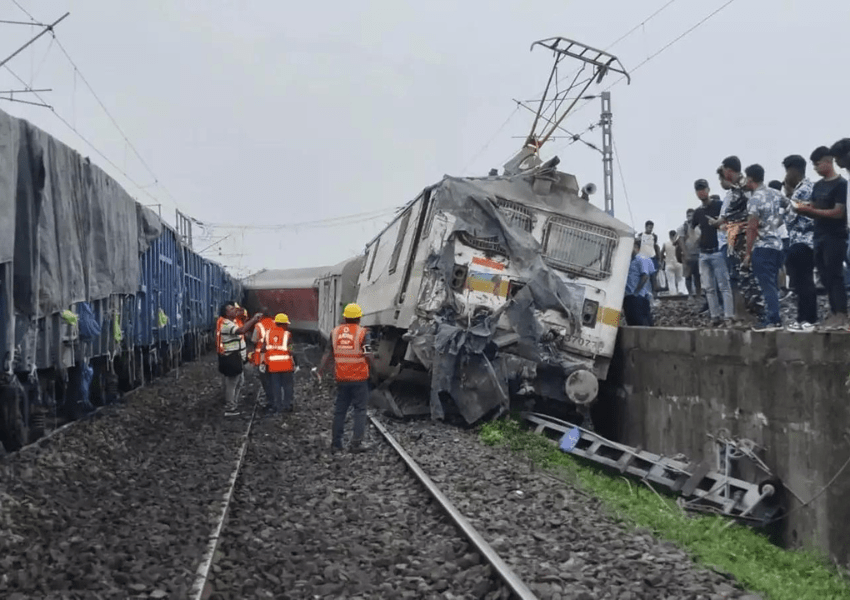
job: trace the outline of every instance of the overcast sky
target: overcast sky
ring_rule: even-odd
[[[32,87],[54,89],[41,97],[144,190],[135,187],[47,109],[0,101],[0,109],[34,122],[104,167],[143,203],[161,202],[168,222],[173,224],[174,204],[203,223],[256,226],[321,221],[354,215],[331,227],[302,226],[274,231],[196,227],[196,249],[202,250],[219,237],[230,236],[205,252],[243,275],[258,269],[331,265],[360,252],[398,206],[444,175],[484,175],[513,156],[534,118],[512,101],[538,98],[552,65],[548,51],[528,49],[533,40],[560,35],[603,49],[644,21],[644,25],[610,49],[630,71],[729,0],[675,0],[649,21],[645,20],[670,0],[529,1],[466,0],[322,2],[191,0],[16,0],[39,21],[53,21],[68,10],[72,14],[57,27],[57,37],[153,173],[141,163],[54,42],[46,35],[8,65]],[[770,178],[782,178],[781,159],[794,152],[807,156],[817,146],[850,135],[848,64],[850,0],[737,0],[635,71],[631,83],[613,86],[614,138],[623,174],[615,173],[615,215],[638,229],[650,218],[661,233],[681,224],[686,209],[696,204],[692,182],[703,176],[716,185],[714,172],[722,157],[736,152],[745,164],[761,162]],[[583,144],[557,138],[542,148],[543,159],[558,153],[562,169],[600,187],[593,203],[602,205],[602,157]],[[0,58],[4,58],[36,32],[29,26],[0,25]],[[594,100],[564,121],[570,131],[583,131],[599,119],[599,102]],[[0,20],[28,19],[12,0],[0,0]],[[0,89],[19,89],[22,84],[0,69]],[[602,132],[596,128],[583,138],[599,146]]]

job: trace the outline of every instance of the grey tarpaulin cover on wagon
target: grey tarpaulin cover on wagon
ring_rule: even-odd
[[[545,339],[546,332],[535,313],[552,309],[563,313],[576,331],[579,327],[584,294],[583,287],[564,280],[544,262],[542,245],[528,231],[511,225],[497,206],[498,199],[506,199],[534,208],[553,209],[533,188],[535,177],[550,177],[555,174],[552,168],[541,168],[523,175],[474,179],[447,177],[430,189],[435,214],[442,211],[454,219],[442,248],[429,257],[426,264],[427,274],[419,298],[419,321],[411,325],[405,337],[413,351],[423,364],[431,369],[431,412],[433,418],[442,418],[443,410],[439,397],[441,392],[449,392],[467,422],[473,422],[494,408],[507,407],[507,390],[504,360],[526,360],[558,366],[567,371],[580,363],[550,348]],[[499,354],[493,341],[500,314],[474,315],[471,321],[457,319],[461,308],[454,305],[454,295],[438,288],[445,288],[455,266],[455,242],[460,232],[501,246],[509,261],[522,273],[525,284],[501,310],[518,338],[512,353],[522,359]],[[459,381],[456,371],[461,363],[464,369],[464,382]],[[575,197],[576,209],[581,212],[585,203]],[[465,393],[477,386],[482,386],[479,393]],[[435,309],[434,298],[442,298],[441,305]],[[620,230],[623,226],[612,219],[611,225]],[[551,190],[563,197],[567,192]]]
[[[14,236],[16,215],[15,204],[17,182],[18,142],[19,129],[15,120],[7,114],[0,110],[0,263],[12,262],[14,258],[15,234]]]
[[[31,316],[42,316],[63,310],[75,302],[104,298],[112,294],[132,294],[138,291],[141,273],[138,256],[162,230],[162,223],[152,212],[139,206],[113,179],[74,150],[24,120],[16,119],[0,111],[0,225],[4,234],[0,237],[0,260],[15,260],[15,305],[18,312]]]

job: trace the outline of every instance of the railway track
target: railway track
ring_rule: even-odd
[[[0,460],[0,597],[18,600],[60,598],[186,598],[198,565],[231,468],[220,458],[236,454],[244,428],[242,424],[222,419],[220,388],[211,359],[186,370],[180,380],[160,380],[139,391],[114,410],[104,410],[99,418],[70,427],[49,439]]]
[[[384,427],[372,417],[373,447],[365,454],[332,456],[321,432],[328,429],[327,410],[313,406],[282,418],[267,419],[251,418],[222,505],[221,516],[212,533],[208,550],[191,591],[192,600],[254,597],[261,598],[371,597],[518,598],[528,600],[536,597]]]
[[[104,417],[70,429],[51,442],[0,461],[0,597],[11,599],[244,598],[582,598],[685,598],[696,600],[743,598],[745,592],[720,575],[697,567],[679,548],[617,522],[602,510],[598,500],[519,461],[504,451],[481,445],[473,433],[427,422],[409,423],[374,420],[369,432],[372,451],[362,454],[330,454],[330,425],[333,401],[330,390],[299,382],[296,413],[268,419],[253,409],[234,419],[223,419],[219,386],[211,360],[188,369],[178,382],[162,382],[139,392],[117,411],[104,411]]]

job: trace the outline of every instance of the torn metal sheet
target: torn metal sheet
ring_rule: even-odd
[[[542,245],[527,230],[515,226],[497,206],[501,197],[530,206],[541,204],[540,196],[534,189],[538,177],[558,178],[553,170],[543,170],[521,176],[480,179],[447,178],[431,189],[434,215],[434,232],[417,303],[417,319],[404,335],[413,356],[431,371],[431,416],[437,420],[445,417],[441,397],[449,394],[466,421],[471,424],[488,414],[508,410],[509,379],[534,372],[535,364],[551,365],[563,373],[549,386],[555,398],[567,400],[563,388],[564,378],[572,371],[588,367],[588,361],[560,350],[557,339],[579,330],[585,293],[584,286],[567,282],[544,261]],[[465,240],[464,236],[470,236],[500,250],[491,256],[474,256],[467,266],[458,267],[457,262]],[[493,304],[502,304],[494,310],[485,306],[465,307],[454,292],[457,287],[494,296]],[[509,264],[522,274],[522,288],[512,290],[510,278],[499,273]],[[558,314],[559,327],[554,330],[545,320],[546,314]],[[616,221],[618,230],[624,226]]]

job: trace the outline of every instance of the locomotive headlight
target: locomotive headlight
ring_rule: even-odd
[[[599,304],[597,301],[586,299],[583,305],[581,322],[582,326],[591,328],[595,327],[597,319]]]
[[[580,369],[571,373],[567,378],[565,384],[565,391],[570,400],[579,405],[587,405],[591,403],[596,399],[599,389],[598,381],[595,375],[591,372],[585,369]]]

